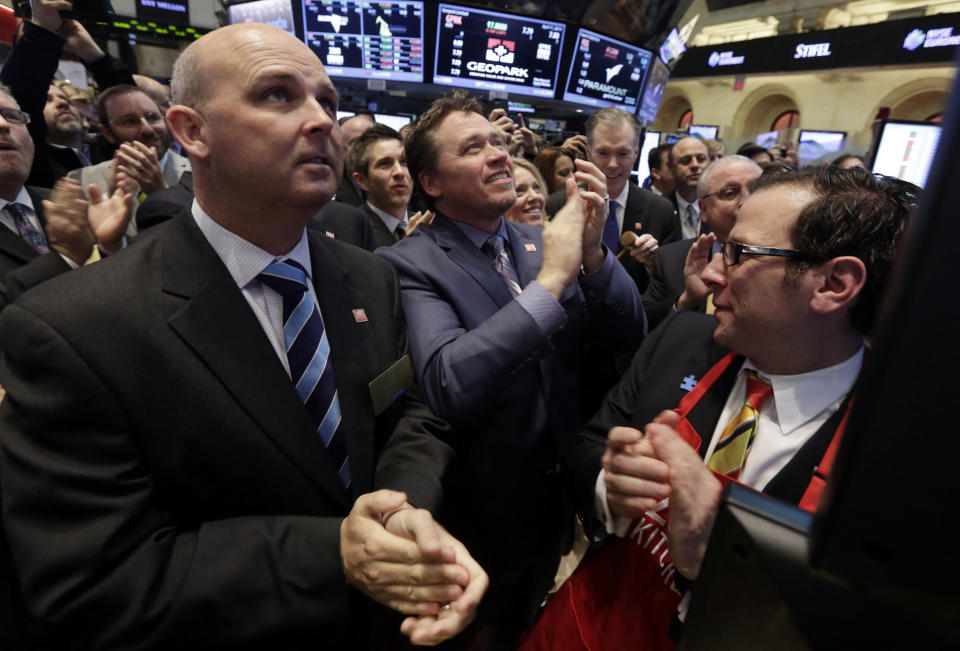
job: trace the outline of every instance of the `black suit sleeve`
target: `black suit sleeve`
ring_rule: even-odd
[[[185,648],[254,645],[259,637],[295,640],[307,631],[340,630],[350,615],[351,592],[342,573],[339,551],[340,518],[281,515],[238,517],[202,522],[179,521],[165,509],[166,496],[153,486],[131,418],[116,400],[106,378],[99,377],[77,351],[44,320],[16,304],[0,315],[0,338],[4,343],[2,382],[9,392],[0,409],[0,424],[3,428],[0,473],[4,480],[3,513],[10,548],[26,602],[33,613],[52,626],[70,631],[81,644],[102,648]]]
[[[71,270],[71,268],[56,251],[52,251],[35,258],[26,264],[17,267],[0,276],[0,310],[2,310],[27,290],[53,277]]]

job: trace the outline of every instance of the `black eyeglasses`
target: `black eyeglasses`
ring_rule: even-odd
[[[19,125],[28,125],[30,122],[30,115],[26,112],[10,108],[0,108],[0,114],[8,123]]]
[[[812,261],[817,258],[807,253],[797,250],[775,248],[749,245],[729,240],[721,246],[722,248],[723,261],[726,266],[734,266],[740,263],[741,254],[765,256],[774,256],[791,258],[803,261]]]
[[[745,188],[741,186],[725,186],[716,191],[702,196],[700,199],[705,199],[715,195],[720,201],[728,202],[740,198],[744,193]]]

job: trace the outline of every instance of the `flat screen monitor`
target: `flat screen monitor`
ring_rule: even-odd
[[[519,113],[536,113],[536,108],[532,104],[519,102],[514,102],[510,101],[512,102],[508,102],[508,112],[512,114]]]
[[[338,121],[344,118],[348,117],[352,117],[355,113],[351,111],[343,111],[339,110],[336,112],[336,116]]]
[[[247,23],[252,22],[270,24],[286,31],[295,36],[293,9],[290,0],[253,0],[253,1],[234,4],[227,7],[227,13],[229,24]]]
[[[689,136],[699,137],[703,139],[716,139],[719,130],[719,126],[707,125],[689,125]]]
[[[438,7],[437,42],[433,82],[437,84],[547,98],[553,98],[556,92],[558,71],[566,25],[561,23],[442,3]]]
[[[420,0],[385,0],[378,2],[367,0],[302,0],[304,39],[307,45],[316,52],[331,77],[423,82],[423,24],[424,2]]]
[[[650,175],[648,163],[648,157],[650,150],[658,146],[661,134],[659,131],[645,130],[642,142],[637,164],[636,172],[640,182],[642,182]]]
[[[660,59],[667,65],[673,65],[678,58],[686,51],[686,47],[679,33],[678,29],[675,26],[669,33],[664,43],[659,50]]]
[[[570,73],[562,100],[598,108],[615,106],[631,113],[636,112],[640,102],[640,95],[652,58],[651,52],[630,44],[581,28],[578,33]]]
[[[669,79],[670,69],[657,58],[653,61],[637,114],[638,121],[645,126],[653,124],[656,119],[663,96],[664,89]]]
[[[896,177],[924,188],[939,143],[942,127],[939,123],[906,121],[902,120],[886,120],[881,127],[872,168],[873,172]]]
[[[800,164],[804,165],[838,152],[843,149],[846,132],[823,131],[801,130],[799,135],[798,154]]]
[[[137,19],[143,23],[153,22],[167,24],[189,26],[190,22],[189,4],[188,0],[135,0],[135,8]]]
[[[380,124],[383,124],[392,128],[397,131],[399,130],[410,122],[412,118],[409,116],[402,116],[376,113],[375,116],[375,121]]]
[[[780,131],[772,131],[770,132],[760,133],[755,137],[754,142],[759,146],[766,148],[768,148],[778,143]]]

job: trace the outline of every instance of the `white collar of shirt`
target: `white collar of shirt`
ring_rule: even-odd
[[[383,222],[387,228],[391,233],[395,232],[397,227],[401,224],[405,224],[406,220],[400,220],[375,206],[368,200],[366,204]]]
[[[170,153],[169,148],[165,152],[163,156],[159,159],[158,163],[161,170],[166,170],[166,165],[170,158]]]
[[[13,203],[18,203],[28,207],[27,216],[28,219],[34,227],[43,232],[37,216],[35,207],[30,196],[25,187],[21,187],[20,191],[12,202],[0,199],[3,203],[0,206],[0,222],[15,233],[19,232],[16,226],[13,218],[5,209],[8,204]]]
[[[226,267],[239,288],[244,288],[258,276],[272,262],[289,259],[296,261],[305,269],[308,277],[312,279],[312,273],[306,229],[298,242],[290,252],[281,256],[276,256],[264,250],[223,227],[212,219],[195,199],[192,205],[192,214],[198,226]]]
[[[832,366],[805,373],[793,375],[775,375],[763,373],[748,358],[743,365],[743,370],[752,369],[770,382],[776,406],[778,419],[782,434],[787,435],[803,425],[848,394],[856,380],[862,365],[864,350],[862,344],[857,352],[847,360]]]
[[[618,206],[616,217],[619,231],[623,231],[623,224],[625,213],[625,205],[628,199],[630,182],[628,181],[617,197],[611,197],[612,200],[617,202]]]
[[[692,205],[698,216],[700,213],[699,206],[697,201],[689,202],[682,197],[679,193],[675,193],[678,204],[678,211],[682,222],[686,217],[688,205]]]

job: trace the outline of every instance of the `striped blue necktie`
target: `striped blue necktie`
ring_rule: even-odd
[[[308,278],[303,268],[293,260],[271,263],[257,278],[283,296],[284,342],[289,363],[291,378],[301,399],[307,408],[327,449],[345,487],[349,487],[351,479],[344,434],[340,427],[341,415],[330,355],[330,348],[320,311],[308,288]]]

